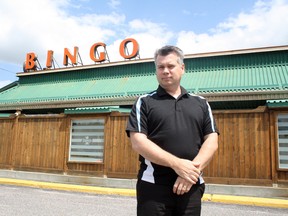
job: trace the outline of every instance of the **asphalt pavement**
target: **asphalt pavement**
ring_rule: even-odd
[[[50,216],[115,216],[136,216],[136,200],[135,196],[123,195],[102,194],[71,191],[45,189],[34,187],[7,185],[0,184],[0,216],[29,216],[33,215]],[[286,216],[288,212],[288,209],[284,208],[276,208],[230,204],[204,201],[202,205],[202,215],[205,216],[257,216]]]
[[[135,189],[120,188],[110,187],[101,187],[84,185],[61,183],[57,183],[41,181],[26,180],[18,179],[4,178],[0,178],[0,185],[9,185],[30,187],[37,188],[57,190],[63,191],[78,192],[93,194],[104,195],[119,195],[124,196],[135,197],[136,193]],[[260,197],[242,196],[238,196],[215,194],[209,194],[205,193],[203,197],[203,202],[223,203],[228,204],[246,205],[267,207],[288,209],[288,199],[284,198],[266,198]]]

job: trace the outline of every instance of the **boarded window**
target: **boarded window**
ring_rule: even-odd
[[[278,117],[278,158],[278,165],[280,169],[288,169],[288,114],[279,114]]]
[[[105,119],[87,119],[83,120],[72,120],[71,124],[70,144],[69,161],[74,162],[103,162],[104,138],[104,127]]]

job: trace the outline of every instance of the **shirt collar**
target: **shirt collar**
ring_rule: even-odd
[[[162,96],[169,95],[164,88],[159,85],[157,90],[157,94],[161,97]],[[181,86],[180,85],[181,91],[181,96],[180,94],[179,98],[183,96],[188,94],[187,90]]]

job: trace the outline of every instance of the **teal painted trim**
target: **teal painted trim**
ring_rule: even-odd
[[[115,112],[126,113],[130,113],[131,109],[125,108],[119,108],[119,106],[112,106],[108,107],[88,107],[80,108],[66,109],[64,110],[64,114],[82,114],[99,113],[108,113]]]
[[[267,106],[272,108],[273,106],[273,108],[280,107],[288,107],[288,99],[284,99],[286,100],[267,100]]]
[[[10,113],[0,113],[0,118],[8,118],[13,114]]]
[[[18,85],[20,83],[17,81],[15,81],[11,83],[1,88],[0,87],[0,92],[3,92]]]

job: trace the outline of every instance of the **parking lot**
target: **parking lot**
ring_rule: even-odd
[[[111,216],[115,215],[120,216],[136,216],[136,201],[134,196],[104,195],[85,193],[73,192],[26,187],[2,185],[0,185],[0,216],[5,216],[9,215],[14,216],[29,216],[33,215],[50,216],[71,216],[75,215],[80,216]],[[224,204],[209,202],[203,202],[202,215],[205,216],[244,216],[274,216],[287,215],[288,209],[280,208],[273,208],[239,205]]]

